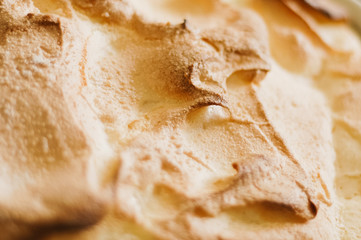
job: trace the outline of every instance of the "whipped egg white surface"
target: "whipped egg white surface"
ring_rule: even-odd
[[[346,22],[347,14],[328,1],[288,0],[263,0],[231,1],[209,0],[24,0],[0,0],[0,240],[27,239],[61,240],[65,239],[150,240],[327,239],[361,239],[361,43],[359,37]]]

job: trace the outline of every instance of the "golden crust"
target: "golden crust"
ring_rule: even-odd
[[[328,20],[322,20],[301,1],[252,1],[242,8],[217,1],[188,0],[176,8],[176,1],[76,0],[50,1],[46,4],[39,0],[25,0],[15,4],[7,0],[0,2],[0,95],[5,97],[0,100],[0,190],[0,229],[6,238],[83,239],[211,239],[246,239],[340,239],[342,232],[333,181],[335,177],[334,161],[342,152],[334,143],[333,127],[358,129],[360,119],[353,107],[361,105],[355,91],[344,87],[338,92],[325,87],[325,78],[345,77],[352,87],[360,76],[358,68],[350,63],[361,55],[360,44],[346,24],[332,21],[340,18],[339,12],[327,9]],[[333,32],[324,33],[325,22],[332,25],[331,30],[345,30],[344,40],[335,39]],[[349,173],[344,169],[336,173],[337,181],[342,182]],[[312,4],[313,9],[326,9],[323,4]],[[341,44],[349,40],[354,41],[351,48]],[[357,234],[357,227],[352,225],[352,234]],[[347,63],[340,67],[341,58]],[[68,234],[65,229],[77,230]],[[329,100],[336,102],[329,108]]]

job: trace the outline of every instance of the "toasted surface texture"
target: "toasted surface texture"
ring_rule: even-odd
[[[346,22],[347,14],[327,1],[275,0],[222,1],[218,0],[20,0],[0,0],[0,239],[43,239],[47,240],[86,239],[242,240],[253,239],[361,239],[361,106],[361,42]]]

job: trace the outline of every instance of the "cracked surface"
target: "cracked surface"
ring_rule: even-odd
[[[356,239],[361,237],[359,222],[361,188],[361,152],[360,77],[361,44],[358,37],[345,22],[345,13],[324,1],[279,0],[275,1],[257,0],[227,3],[216,0],[157,1],[95,0],[23,0],[15,3],[9,0],[0,1],[0,205],[0,230],[4,239],[241,239],[304,239]]]

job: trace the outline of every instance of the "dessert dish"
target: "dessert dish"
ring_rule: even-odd
[[[222,1],[218,0],[150,0],[50,0],[0,0],[0,227],[1,239],[170,239],[228,239],[361,239],[361,110],[361,68],[361,44],[358,34],[349,26],[347,12],[329,1],[285,0]]]

